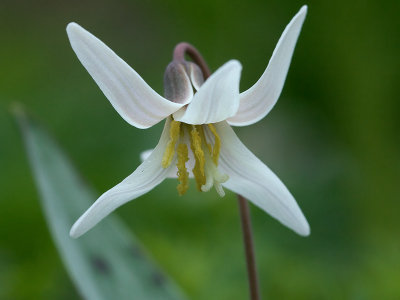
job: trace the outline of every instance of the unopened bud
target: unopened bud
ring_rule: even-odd
[[[204,82],[204,77],[202,72],[200,68],[197,64],[191,62],[187,62],[186,65],[192,83],[194,88],[197,90],[199,90],[201,86]]]
[[[193,96],[193,88],[189,77],[183,62],[172,61],[167,67],[164,76],[164,96],[169,100],[178,103],[183,103]]]

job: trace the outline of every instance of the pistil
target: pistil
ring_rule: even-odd
[[[195,165],[193,169],[192,170],[196,183],[198,190],[201,191],[201,187],[205,184],[206,180],[205,174],[204,170],[205,162],[204,152],[202,146],[202,138],[198,131],[197,132],[196,126],[192,126],[192,128],[190,132],[190,143],[191,149],[194,155],[193,155],[195,159]]]
[[[188,148],[186,144],[184,143],[180,143],[177,148],[177,166],[178,172],[177,170],[178,179],[180,183],[178,184],[177,188],[179,195],[181,195],[185,194],[189,187],[189,173],[187,172],[186,163],[189,159],[188,154]]]

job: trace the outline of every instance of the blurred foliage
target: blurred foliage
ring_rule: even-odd
[[[275,171],[294,194],[310,223],[313,232],[309,238],[298,237],[256,208],[252,207],[253,223],[261,286],[264,296],[273,299],[394,299],[400,297],[400,229],[398,188],[400,177],[399,105],[400,39],[399,1],[310,1],[306,3],[292,0],[250,1],[139,1],[135,0],[59,1],[21,1],[1,0],[0,5],[0,134],[2,141],[0,148],[0,221],[0,299],[75,299],[77,294],[62,265],[45,223],[17,129],[9,113],[10,102],[20,101],[50,128],[85,177],[100,194],[130,174],[139,163],[139,153],[156,145],[162,124],[146,131],[132,128],[120,118],[76,58],[70,47],[65,31],[67,22],[76,21],[104,41],[133,67],[154,88],[161,93],[163,72],[171,57],[174,45],[183,40],[193,43],[202,53],[213,70],[229,59],[236,58],[243,63],[241,90],[248,88],[262,73],[285,26],[303,4],[309,4],[309,12],[298,43],[284,90],[277,105],[262,122],[235,130],[246,145]],[[176,182],[170,179],[150,193],[126,205],[117,211],[150,251],[155,260],[178,282],[192,299],[246,299],[247,283],[235,195],[229,193],[221,200],[214,192],[199,194],[193,186],[185,197],[177,197]]]
[[[184,299],[182,294],[173,282],[147,257],[146,252],[140,243],[115,215],[109,217],[95,228],[79,239],[72,239],[69,235],[70,228],[80,214],[96,200],[96,196],[83,180],[62,151],[48,134],[45,129],[32,120],[21,107],[14,105],[13,110],[23,136],[25,147],[37,188],[39,192],[42,208],[55,244],[67,270],[79,293],[84,299],[93,300],[125,299],[172,300]]]

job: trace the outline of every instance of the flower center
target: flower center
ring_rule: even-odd
[[[221,140],[213,124],[193,125],[171,120],[169,135],[169,141],[163,156],[162,163],[162,168],[168,168],[171,164],[176,152],[177,154],[177,174],[179,182],[177,188],[179,195],[183,195],[189,189],[189,172],[187,171],[186,164],[189,160],[189,156],[188,145],[190,147],[194,161],[194,165],[192,172],[196,182],[198,190],[204,192],[209,191],[213,185],[218,193],[222,198],[225,194],[221,184],[225,182],[229,179],[228,175],[221,173],[218,169],[218,163],[221,144]],[[209,143],[206,138],[206,132],[211,140]]]

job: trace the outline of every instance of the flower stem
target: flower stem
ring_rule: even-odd
[[[196,48],[190,44],[185,42],[181,42],[176,46],[174,50],[173,59],[179,61],[185,61],[185,54],[189,55],[192,59],[200,68],[203,73],[204,79],[207,79],[211,74],[210,70],[207,65],[204,59]]]
[[[255,259],[253,240],[249,208],[247,201],[242,195],[238,195],[238,200],[243,236],[247,267],[250,292],[250,300],[260,300],[260,296]],[[185,55],[188,55],[200,68],[203,73],[204,79],[205,81],[211,74],[210,70],[204,59],[196,48],[185,42],[181,42],[174,48],[173,59],[179,61],[185,61]]]
[[[246,199],[242,196],[238,194],[238,201],[241,221],[243,237],[246,259],[248,276],[250,291],[250,300],[259,300],[260,298],[259,287],[258,282],[256,265],[255,260],[254,247],[252,233],[250,214],[248,203]]]

